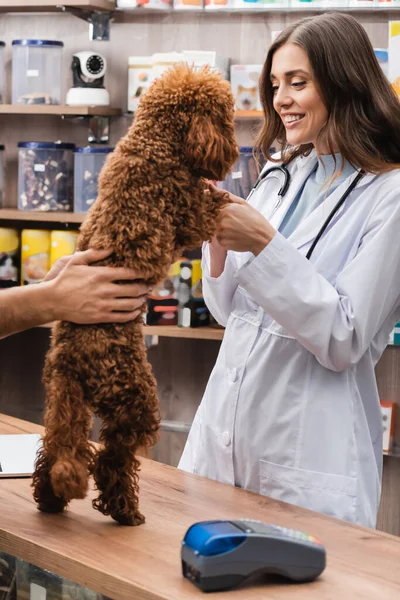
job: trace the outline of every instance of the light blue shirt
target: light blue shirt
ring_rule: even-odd
[[[331,176],[340,169],[341,165],[342,159],[340,154],[336,154],[336,166],[332,155],[324,155],[319,159],[315,168],[307,178],[288,210],[279,228],[279,232],[286,238],[290,236],[300,223],[304,219],[315,209],[349,176],[356,171],[348,162],[345,162],[343,172],[334,181],[328,189],[323,186]]]

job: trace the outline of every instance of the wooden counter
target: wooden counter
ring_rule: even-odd
[[[326,545],[328,566],[318,581],[308,584],[269,584],[216,594],[208,594],[207,598],[252,600],[259,599],[336,600],[373,599],[398,600],[400,596],[400,538],[352,525],[193,475],[146,459],[142,459],[141,490],[141,509],[147,519],[146,524],[137,528],[121,527],[91,508],[90,499],[72,502],[68,511],[60,515],[49,515],[38,512],[31,497],[30,479],[0,479],[0,549],[104,594],[116,600],[179,600],[206,597],[181,575],[180,544],[186,530],[194,521],[218,518],[254,518],[303,531],[316,536]],[[42,427],[0,415],[0,433],[39,432]]]

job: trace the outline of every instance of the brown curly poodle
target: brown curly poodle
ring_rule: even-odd
[[[98,197],[82,226],[78,241],[78,250],[112,248],[115,252],[101,264],[130,267],[143,274],[147,283],[151,286],[166,278],[170,265],[187,249],[196,247],[214,234],[219,211],[224,200],[208,190],[206,179],[223,180],[238,157],[238,149],[234,134],[234,103],[229,83],[208,68],[194,70],[183,64],[169,70],[156,80],[143,97],[131,128],[109,156],[100,176]],[[138,525],[145,521],[138,507],[138,449],[155,443],[160,422],[155,380],[147,360],[141,317],[126,324],[106,324],[84,326],[62,321],[55,325],[44,371],[46,393],[45,434],[33,477],[34,497],[39,509],[48,512],[61,512],[73,498],[83,498],[87,495],[89,475],[93,475],[99,496],[93,502],[93,507],[124,525]],[[101,418],[100,449],[97,453],[90,442],[92,412]]]

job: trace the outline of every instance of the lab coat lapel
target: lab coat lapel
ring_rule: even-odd
[[[298,249],[307,244],[313,241],[318,234],[325,221],[337,203],[346,191],[353,180],[356,176],[356,172],[348,177],[339,185],[337,189],[333,192],[307,217],[303,220],[288,239]],[[353,193],[370,182],[376,175],[370,174],[366,174],[357,185]],[[338,210],[330,222],[329,227],[339,219],[345,208],[348,198]]]

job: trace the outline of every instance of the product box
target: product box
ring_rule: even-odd
[[[256,110],[261,110],[261,105],[258,87],[259,78],[262,70],[262,65],[231,65],[230,71],[231,77],[230,76],[232,90],[235,100],[235,105],[237,110],[243,110],[247,111]]]
[[[181,261],[185,259],[180,259],[171,266],[167,279],[154,287],[152,292],[148,297],[148,311],[146,317],[146,325],[178,325],[178,287]]]
[[[128,112],[134,112],[137,110],[140,99],[150,85],[153,79],[153,56],[131,56],[128,60],[128,95],[127,108]]]
[[[18,230],[11,228],[0,228],[0,288],[11,287],[15,286],[19,284],[20,252],[20,240]]]
[[[152,55],[153,61],[153,67],[152,76],[154,80],[161,75],[166,70],[172,67],[178,63],[183,62],[183,53],[175,52],[169,52],[167,53],[156,53]]]
[[[203,0],[174,0],[174,9],[185,10],[198,10],[203,8]]]
[[[205,51],[199,50],[193,51],[183,50],[183,60],[191,66],[200,67],[207,65],[215,69],[221,74],[224,79],[229,79],[229,59],[218,54],[214,51]]]
[[[23,285],[42,282],[50,268],[51,231],[37,230],[23,229],[21,235],[21,284]]]
[[[265,9],[265,7],[278,8],[287,8],[293,0],[233,0],[233,8],[237,8],[244,9],[251,11],[252,10],[257,11],[255,10]],[[306,0],[307,3],[311,0]]]
[[[210,314],[203,297],[202,288],[202,271],[200,258],[194,260],[182,261],[180,264],[180,273],[178,289],[178,299],[179,303],[178,316],[178,325],[182,327],[191,327],[208,326],[210,323]]]
[[[381,401],[382,420],[383,428],[383,452],[387,453],[391,451],[393,443],[395,420],[396,404],[392,402]]]
[[[388,47],[389,63],[388,73],[390,82],[398,95],[400,96],[400,21],[391,21],[389,24],[389,43]]]
[[[171,9],[172,5],[172,0],[117,0],[117,7],[123,9],[137,9],[141,7],[148,9],[163,10],[167,9]]]
[[[391,345],[400,346],[400,322],[395,325],[395,326],[390,334],[388,344]]]
[[[389,56],[388,49],[382,48],[374,48],[374,52],[382,70],[386,77],[388,77],[389,73],[388,74],[389,64]]]
[[[67,256],[74,254],[76,247],[78,232],[72,231],[62,231],[53,230],[51,233],[50,269],[58,259]]]
[[[234,4],[234,0],[205,0],[205,10],[224,10],[233,8]]]

